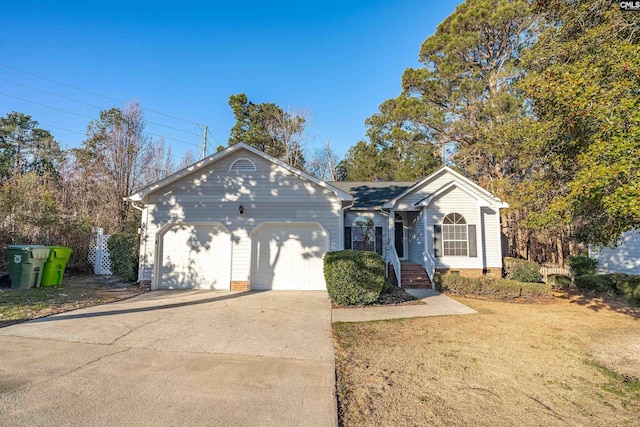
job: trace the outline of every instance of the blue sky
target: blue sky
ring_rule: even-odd
[[[145,111],[148,132],[165,136],[179,157],[187,148],[198,154],[202,131],[194,123],[209,125],[211,146],[226,145],[234,120],[228,101],[229,95],[244,92],[252,102],[273,102],[290,111],[304,111],[310,118],[310,150],[330,138],[333,146],[341,155],[365,136],[364,120],[376,111],[381,102],[399,94],[401,74],[408,67],[416,67],[420,45],[455,8],[460,1],[353,1],[210,2],[114,1],[104,2],[78,1],[10,1],[3,2],[0,25],[0,116],[14,110],[29,114],[52,132],[65,148],[79,146],[90,118],[98,117],[99,109],[85,104],[106,108],[122,105],[114,101],[34,76],[30,73],[122,101],[138,100]],[[183,119],[178,120],[153,113],[149,109]]]

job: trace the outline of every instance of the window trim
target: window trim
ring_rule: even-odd
[[[464,216],[456,212],[453,212],[446,215],[443,219],[441,225],[441,238],[442,257],[448,257],[469,258],[469,235],[467,222]],[[455,246],[459,246],[462,241],[464,244],[464,254],[455,254],[459,251],[463,249]],[[454,243],[452,247],[445,248],[445,244],[449,242]],[[460,238],[456,239],[455,235],[459,233],[459,235],[464,234],[464,239]],[[450,236],[453,234],[454,238],[448,238],[444,236]]]

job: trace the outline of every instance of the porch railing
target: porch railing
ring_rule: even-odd
[[[431,282],[433,287],[434,282],[435,268],[435,262],[431,256],[427,251],[423,251],[423,267],[427,273],[428,276]]]
[[[393,267],[397,281],[398,287],[401,287],[401,265],[394,245],[391,241],[389,249],[387,252],[387,261],[391,263]]]

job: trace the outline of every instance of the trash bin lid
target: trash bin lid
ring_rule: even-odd
[[[34,259],[43,258],[48,258],[50,252],[50,248],[46,247],[32,247],[31,250],[32,256]]]
[[[22,250],[26,251],[29,250],[39,248],[44,248],[48,249],[49,247],[48,246],[40,245],[9,245],[8,244],[7,249]]]
[[[9,245],[6,249],[11,250],[25,252],[31,252],[31,257],[35,259],[44,258],[48,258],[50,250],[49,246],[37,245]]]
[[[51,250],[51,257],[59,259],[67,259],[71,256],[72,250],[71,248],[64,246],[50,246]]]

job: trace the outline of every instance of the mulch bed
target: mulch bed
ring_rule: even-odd
[[[424,304],[424,302],[407,293],[404,289],[395,287],[388,291],[383,291],[378,301],[366,307],[387,306],[418,305]],[[345,306],[338,304],[332,304],[332,308],[355,308],[352,306]],[[354,306],[356,307],[362,307],[360,306]]]

